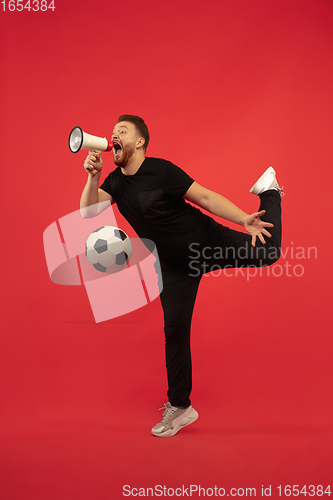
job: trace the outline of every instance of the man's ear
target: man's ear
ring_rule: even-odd
[[[142,137],[141,137],[137,140],[136,144],[136,148],[138,148],[142,147],[145,143],[145,139]]]

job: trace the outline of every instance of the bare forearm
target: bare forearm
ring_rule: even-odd
[[[96,205],[98,202],[98,194],[99,176],[94,176],[88,175],[87,183],[86,184],[83,190],[80,201],[80,207],[81,209],[85,208],[89,206]]]
[[[229,200],[226,198],[210,190],[204,202],[204,208],[211,213],[220,217],[226,220],[239,224],[243,226],[245,221],[249,215],[242,210]]]

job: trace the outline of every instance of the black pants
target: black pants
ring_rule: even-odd
[[[251,244],[252,239],[249,234],[232,230],[227,227],[221,225],[208,236],[204,243],[198,244],[194,242],[189,249],[189,256],[187,264],[181,267],[174,267],[161,262],[161,270],[163,282],[163,288],[160,298],[164,314],[165,347],[166,363],[168,382],[168,399],[173,406],[186,407],[191,404],[190,397],[192,386],[192,369],[190,343],[191,320],[199,284],[203,273],[220,269],[247,267],[260,267],[273,264],[280,257],[281,237],[281,199],[279,193],[275,190],[269,190],[259,196],[261,201],[259,210],[267,210],[262,220],[272,223],[275,227],[267,229],[272,234],[271,238],[265,237],[266,242],[264,246],[257,237],[255,248]]]

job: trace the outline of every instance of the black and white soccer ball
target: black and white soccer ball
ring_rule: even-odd
[[[103,226],[92,232],[87,239],[85,246],[85,254],[90,264],[97,270],[103,273],[114,273],[125,268],[132,254],[132,244],[130,239],[124,231],[116,227],[110,226]]]

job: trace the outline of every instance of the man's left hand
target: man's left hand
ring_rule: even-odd
[[[264,215],[266,211],[262,209],[262,211],[251,214],[248,218],[244,220],[244,227],[248,233],[252,236],[252,245],[254,248],[256,241],[256,236],[264,245],[266,242],[263,236],[264,235],[270,238],[271,234],[264,228],[269,227],[273,227],[274,225],[270,223],[262,221],[260,217]]]

